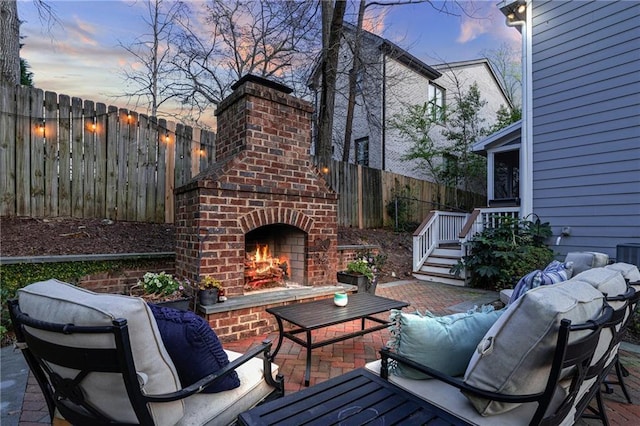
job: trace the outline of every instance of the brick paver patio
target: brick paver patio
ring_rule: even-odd
[[[433,314],[443,315],[473,307],[475,299],[481,304],[493,295],[485,291],[417,281],[405,281],[378,285],[376,294],[382,296],[410,302],[411,306],[404,309],[409,312],[430,310]],[[316,349],[312,354],[311,386],[359,367],[377,358],[379,349],[386,344],[390,334],[386,329]],[[625,381],[635,404],[627,404],[619,388],[614,388],[615,392],[604,397],[611,425],[621,425],[640,424],[640,370],[640,354],[622,349],[620,358],[631,374]],[[305,365],[305,349],[285,338],[276,360],[285,379],[285,389],[287,393],[295,392],[303,388]],[[45,403],[34,379],[30,376],[19,424],[21,426],[49,424]],[[224,344],[225,348],[241,352],[267,338],[277,341],[277,332]],[[324,339],[334,335],[356,330],[360,322],[347,323],[319,330],[312,336]],[[597,425],[602,423],[594,420],[581,420],[577,425]]]

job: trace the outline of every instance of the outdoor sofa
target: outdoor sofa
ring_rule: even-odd
[[[619,263],[586,270],[565,281],[532,289],[500,312],[474,312],[438,318],[416,317],[406,313],[392,313],[394,324],[391,350],[387,348],[381,351],[382,359],[366,364],[366,368],[426,401],[462,418],[468,423],[477,425],[572,424],[582,415],[590,414],[607,422],[600,391],[607,374],[617,359],[620,333],[632,312],[632,301],[638,302],[630,282],[640,284],[640,275],[637,266]],[[570,320],[571,324],[588,323],[600,315],[605,308],[614,312],[602,328],[590,359],[575,387],[571,388],[570,371],[560,370],[557,383],[548,383],[556,357],[565,355],[555,352],[561,320]],[[528,402],[510,403],[483,397],[481,393],[501,395],[539,395]],[[552,397],[542,412],[536,412],[545,391]],[[581,331],[568,336],[569,343],[581,337]],[[564,411],[558,413],[560,401],[566,397]],[[592,400],[597,402],[595,408],[587,408]],[[425,341],[409,341],[422,335]],[[464,342],[453,346],[452,341]],[[486,317],[492,324],[486,325]],[[457,353],[456,347],[464,348]],[[572,367],[574,373],[579,367]]]

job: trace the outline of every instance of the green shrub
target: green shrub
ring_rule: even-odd
[[[541,223],[538,217],[537,221],[522,220],[506,217],[500,220],[496,226],[485,228],[482,232],[477,234],[467,243],[469,255],[464,256],[451,270],[457,274],[465,270],[470,279],[470,286],[498,291],[505,288],[512,288],[519,278],[536,269],[543,269],[554,257],[553,251],[545,245],[545,240],[551,236],[551,229],[549,223]]]

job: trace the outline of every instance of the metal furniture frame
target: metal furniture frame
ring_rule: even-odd
[[[91,372],[113,373],[121,375],[132,407],[140,425],[153,425],[152,415],[146,403],[176,401],[200,392],[209,385],[218,381],[249,360],[261,354],[263,355],[263,369],[264,379],[275,389],[269,397],[284,396],[284,379],[280,375],[275,381],[272,376],[270,357],[271,342],[266,341],[252,349],[220,370],[203,378],[195,383],[174,392],[158,395],[150,395],[142,392],[134,364],[127,320],[122,318],[113,320],[112,326],[76,326],[72,324],[58,324],[33,319],[21,311],[17,300],[11,300],[7,303],[19,346],[44,395],[52,422],[56,410],[71,424],[85,425],[116,424],[108,415],[97,410],[87,401],[82,388],[82,382]],[[93,348],[66,346],[51,340],[39,337],[41,331],[71,335],[111,335],[115,345],[111,348]],[[63,377],[51,368],[51,364],[68,368],[79,372],[73,377]]]

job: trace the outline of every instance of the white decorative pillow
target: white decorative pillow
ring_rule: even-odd
[[[592,252],[569,252],[565,258],[565,262],[573,262],[573,272],[574,276],[579,273],[592,268],[603,267],[608,264],[609,257],[606,253]]]
[[[143,299],[120,295],[96,293],[53,279],[47,281],[34,283],[18,291],[20,309],[31,317],[45,321],[65,324],[70,323],[80,326],[112,325],[114,319],[123,318],[127,320],[136,370],[140,377],[144,377],[143,391],[150,394],[158,394],[172,392],[180,389],[180,382],[173,364],[163,344],[152,314]],[[98,409],[110,414],[117,422],[138,423],[131,406],[121,376],[108,373],[92,373],[85,379],[83,389],[89,401]],[[174,425],[183,415],[183,403],[179,401],[167,403],[153,403],[149,405],[155,425]],[[108,335],[93,335],[79,334],[64,336],[57,333],[50,338],[63,344],[97,348],[113,347],[113,339]],[[33,332],[45,339],[52,333],[33,330]],[[56,368],[60,374],[69,374],[68,369]]]
[[[592,286],[583,282],[564,281],[558,284],[538,287],[527,292],[508,308],[488,331],[480,343],[467,368],[464,381],[470,385],[485,390],[506,394],[519,395],[536,393],[544,390],[549,374],[561,319],[567,318],[576,324],[585,322],[598,316],[603,308],[603,295]],[[493,415],[508,411],[520,405],[498,402],[466,395],[480,415]]]

